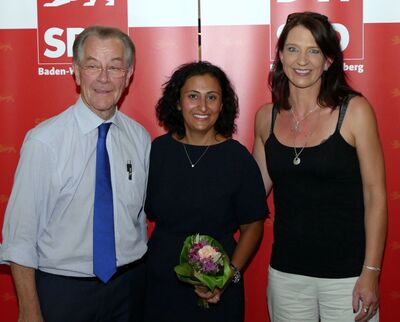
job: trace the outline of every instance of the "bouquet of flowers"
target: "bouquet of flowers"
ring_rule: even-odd
[[[210,236],[197,234],[195,235],[188,236],[184,242],[180,257],[180,264],[174,267],[174,269],[178,277],[181,281],[195,285],[203,285],[209,288],[211,292],[216,288],[223,288],[230,278],[231,274],[229,259],[219,242]],[[204,299],[199,299],[198,304],[204,308],[208,308],[208,302]]]

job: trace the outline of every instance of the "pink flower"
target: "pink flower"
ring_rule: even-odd
[[[199,255],[201,259],[209,258],[209,257],[215,262],[217,262],[221,255],[215,248],[209,245],[206,245],[198,251],[198,255]]]

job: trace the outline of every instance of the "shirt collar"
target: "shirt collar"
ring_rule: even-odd
[[[86,134],[97,128],[100,125],[105,122],[104,120],[98,116],[87,107],[83,101],[81,97],[79,98],[74,106],[74,110],[76,119],[77,119],[78,125],[81,130],[83,134]],[[119,127],[121,123],[118,108],[117,109],[113,116],[108,120],[106,122],[110,122]]]

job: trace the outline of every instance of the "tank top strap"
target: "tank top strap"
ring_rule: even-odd
[[[274,103],[272,110],[271,122],[270,131],[270,136],[273,133],[275,121],[276,119],[278,111],[279,113],[278,106],[275,104]]]
[[[356,95],[350,94],[343,100],[341,105],[339,109],[339,115],[337,124],[336,131],[340,131],[345,115],[347,110],[349,101]]]

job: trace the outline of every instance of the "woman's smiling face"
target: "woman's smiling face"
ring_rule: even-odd
[[[330,62],[325,58],[310,31],[301,25],[300,25],[293,28],[288,34],[283,50],[279,53],[285,75],[287,76],[292,87],[305,88],[316,86],[319,88],[321,84],[321,76],[324,71],[328,69]]]
[[[186,81],[180,92],[180,99],[178,107],[182,112],[186,133],[189,134],[201,133],[205,136],[210,134],[215,135],[215,131],[214,126],[219,116],[222,106],[222,92],[221,87],[217,79],[209,74],[191,76]]]

